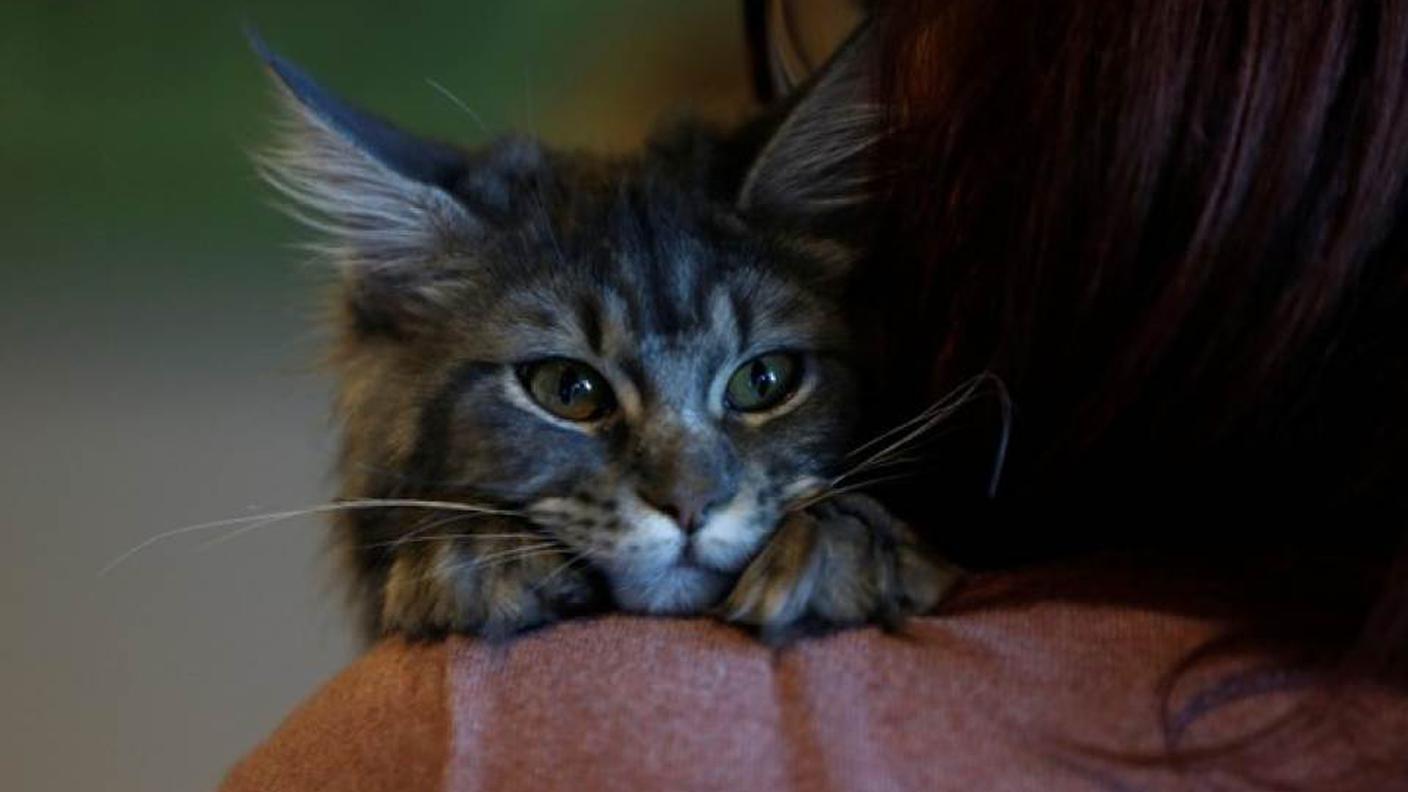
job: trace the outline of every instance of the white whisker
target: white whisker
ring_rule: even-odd
[[[913,473],[898,473],[853,483],[843,487],[825,490],[786,508],[786,512],[793,512],[800,511],[832,498],[848,493],[862,490],[883,483],[908,477]]]
[[[561,552],[562,546],[553,540],[537,544],[520,546],[480,556],[471,557],[461,562],[436,567],[418,580],[432,579],[436,576],[451,575],[467,569],[482,569],[537,557],[546,556]]]
[[[419,541],[417,538],[441,526],[450,525],[484,516],[494,516],[481,513],[466,513],[440,518],[430,517],[414,526],[411,530],[394,540],[387,542],[361,545],[365,548],[393,546]],[[524,533],[515,536],[531,536],[533,535]],[[443,535],[437,534],[433,539]]]
[[[444,540],[461,540],[474,539],[497,540],[507,540],[542,539],[542,535],[523,532],[521,533],[496,533],[492,534],[458,533],[439,534],[420,536],[408,536],[384,542],[370,543],[357,546],[364,549],[395,547],[411,544],[429,543]],[[458,519],[464,519],[475,515],[470,515]]]
[[[1001,380],[991,373],[984,372],[958,385],[946,395],[910,419],[886,431],[869,441],[851,450],[847,456],[859,454],[918,423],[928,420],[937,412],[951,410],[955,407],[960,406],[970,399],[978,387],[985,382],[992,381],[1000,384]]]
[[[1002,413],[1002,425],[995,454],[994,469],[988,488],[988,497],[994,497],[1004,464],[1010,433],[1012,408],[1009,394],[1002,380],[987,371],[968,380],[916,416],[852,450],[847,457],[872,449],[879,444],[884,446],[830,480],[823,491],[829,491],[863,473],[920,460],[916,456],[898,457],[894,455],[909,448],[952,417],[956,412],[974,399],[983,385],[990,384],[998,397]]]
[[[492,131],[479,114],[446,87],[434,79],[426,77],[427,84],[468,115],[486,135],[492,136]]]
[[[187,534],[203,532],[233,526],[244,526],[250,523],[254,524],[236,532],[242,533],[282,521],[309,515],[355,510],[381,508],[418,508],[513,516],[521,516],[521,512],[446,501],[407,499],[355,499],[292,510],[218,520],[186,526],[157,534],[148,538],[112,559],[99,570],[98,575],[103,577],[131,557],[156,543]]]
[[[557,567],[541,580],[536,583],[534,587],[539,588],[545,586],[555,578],[566,571],[571,567],[579,562],[585,562],[590,563],[589,551],[583,550],[573,555],[566,561]]]
[[[1011,433],[1013,413],[1013,406],[1010,394],[1004,382],[1000,378],[993,376],[993,384],[997,394],[1001,410],[1002,424],[997,446],[994,456],[992,475],[988,486],[988,498],[995,498],[1004,471]]]

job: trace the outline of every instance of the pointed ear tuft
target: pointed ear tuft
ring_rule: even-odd
[[[284,135],[275,147],[255,157],[263,177],[292,202],[289,213],[330,237],[326,245],[345,265],[423,265],[465,246],[481,233],[480,224],[454,195],[455,188],[467,177],[467,155],[453,146],[416,137],[350,104],[318,85],[304,70],[274,52],[252,29],[248,34],[252,46],[274,77],[285,111]]]
[[[874,96],[875,64],[869,24],[863,24],[837,51],[822,69],[791,99],[793,105],[758,156],[745,179],[737,201],[739,211],[804,225],[815,225],[841,211],[855,207],[871,197],[870,153],[880,134],[883,118]]]

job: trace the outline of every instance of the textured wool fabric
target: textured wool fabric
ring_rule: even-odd
[[[379,792],[383,790],[440,790],[450,748],[449,692],[445,644],[412,646],[388,641],[368,653],[293,712],[270,739],[229,773],[221,789],[272,792],[335,790],[342,792]]]
[[[496,647],[464,638],[426,645],[383,644],[298,709],[271,738],[230,772],[224,790],[600,790],[631,789],[938,790],[1245,789],[1245,782],[1216,766],[1191,770],[1137,760],[1158,755],[1171,732],[1185,748],[1205,745],[1273,724],[1297,703],[1302,679],[1252,654],[1206,664],[1182,676],[1170,695],[1168,730],[1161,717],[1160,683],[1178,660],[1218,631],[1218,620],[1162,608],[1108,605],[1084,598],[1004,598],[1003,592],[1032,588],[1033,579],[1015,576],[971,588],[940,617],[917,620],[899,637],[871,629],[849,631],[775,651],[736,630],[708,621],[612,617],[561,624]],[[1399,740],[1364,741],[1357,735],[1408,735],[1408,702],[1384,690],[1357,696],[1351,723],[1322,725],[1312,741],[1300,730],[1265,742],[1253,766],[1264,780],[1329,780],[1403,747]],[[1343,729],[1339,739],[1325,739],[1324,728]]]

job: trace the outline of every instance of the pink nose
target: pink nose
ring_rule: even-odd
[[[649,505],[672,519],[686,535],[692,535],[702,526],[704,514],[712,504],[707,503],[704,497],[690,496],[685,493],[673,493],[669,498],[653,499],[642,491],[639,496]]]

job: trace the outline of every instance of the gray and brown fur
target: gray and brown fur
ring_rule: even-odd
[[[851,256],[818,228],[822,217],[857,200],[867,111],[852,99],[865,72],[842,56],[777,122],[729,139],[686,128],[631,158],[612,161],[552,151],[531,140],[510,137],[476,153],[411,137],[338,101],[256,42],[279,82],[289,123],[281,145],[260,159],[265,174],[323,239],[341,277],[335,362],[339,378],[342,498],[444,500],[487,508],[491,513],[442,512],[429,508],[360,508],[340,515],[337,529],[370,630],[423,636],[453,631],[502,636],[596,608],[675,614],[711,613],[776,634],[801,626],[889,621],[929,608],[952,580],[951,569],[924,560],[907,529],[866,496],[817,494],[842,465],[857,407],[842,301]],[[516,374],[529,361],[558,357],[585,361],[607,378],[620,406],[610,418],[588,425],[563,420],[534,405]],[[757,354],[776,350],[798,354],[805,374],[796,395],[768,413],[741,415],[726,410],[721,391],[731,372]],[[688,534],[665,504],[681,490],[708,507]]]

